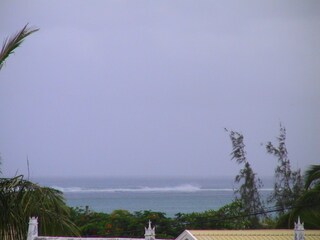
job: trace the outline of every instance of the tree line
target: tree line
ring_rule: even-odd
[[[247,215],[251,216],[249,220],[250,224],[250,228],[261,228],[265,222],[273,222],[272,226],[278,228],[292,228],[295,221],[299,215],[303,218],[306,228],[319,228],[318,224],[320,221],[320,190],[320,165],[311,165],[303,177],[300,169],[292,170],[292,169],[286,145],[286,128],[280,123],[280,132],[278,137],[276,143],[268,142],[265,146],[266,152],[276,158],[277,162],[275,169],[273,190],[266,202],[262,201],[259,190],[262,186],[262,182],[254,172],[247,158],[245,148],[244,137],[241,133],[233,131],[228,131],[232,145],[231,159],[234,159],[238,164],[242,166],[234,181],[241,186],[235,191],[236,199],[242,202],[245,211]]]
[[[178,213],[172,218],[166,217],[165,213],[148,211],[137,212],[131,213],[125,210],[116,210],[109,214],[105,213],[99,213],[77,208],[72,209],[72,219],[79,228],[82,236],[100,236],[111,237],[115,236],[132,237],[139,237],[143,236],[143,227],[150,218],[157,228],[157,238],[174,238],[180,234],[184,229],[250,229],[273,228],[292,228],[299,215],[303,219],[306,228],[310,229],[319,228],[320,216],[320,165],[312,165],[305,173],[305,178],[302,177],[300,169],[292,170],[285,142],[286,138],[286,130],[284,126],[280,124],[280,132],[276,143],[268,142],[265,146],[267,153],[275,157],[277,161],[277,165],[275,170],[273,191],[264,203],[259,190],[262,186],[262,182],[252,168],[246,154],[244,140],[244,136],[238,132],[232,131],[228,131],[232,146],[231,159],[236,161],[236,163],[242,166],[235,178],[235,183],[239,185],[235,192],[235,197],[233,201],[217,210],[209,210],[204,212],[184,213]]]
[[[243,207],[240,201],[236,200],[229,204],[228,204],[217,210],[209,210],[204,212],[184,213],[178,213],[173,217],[167,217],[165,213],[145,210],[146,211],[137,211],[132,213],[126,210],[115,210],[110,213],[105,213],[90,211],[80,208],[72,208],[71,215],[71,219],[79,228],[81,236],[98,237],[126,237],[130,238],[137,237],[143,237],[145,227],[149,220],[151,220],[153,225],[156,226],[156,238],[175,238],[186,229],[247,229],[249,226],[249,222],[243,210]]]

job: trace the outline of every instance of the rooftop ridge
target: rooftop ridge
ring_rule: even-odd
[[[189,230],[187,231],[196,237],[199,236],[242,236],[246,235],[255,236],[263,236],[267,235],[272,236],[288,236],[288,235],[292,236],[293,234],[292,230],[288,229],[248,229],[244,230]],[[320,230],[305,230],[305,234],[309,236],[318,235],[320,234]]]

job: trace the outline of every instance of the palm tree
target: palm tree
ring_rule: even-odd
[[[320,165],[312,165],[305,173],[305,191],[302,195],[298,200],[296,206],[291,215],[291,222],[295,216],[301,215],[302,219],[304,220],[305,224],[313,228],[319,228],[320,218]]]
[[[7,240],[26,240],[28,218],[32,216],[38,216],[40,221],[39,231],[43,235],[58,235],[65,234],[78,236],[79,232],[76,226],[70,221],[69,214],[69,208],[65,203],[61,192],[51,188],[43,187],[24,179],[22,175],[11,178],[0,178],[0,239]],[[39,30],[34,28],[29,28],[26,24],[21,30],[10,38],[6,38],[0,53],[0,69],[2,68],[6,60],[23,41],[26,37]]]
[[[309,169],[306,171],[305,184],[305,189],[309,189],[316,186],[316,185],[320,185],[320,165],[311,165]]]
[[[70,210],[64,202],[62,194],[60,191],[46,187],[42,187],[27,180],[23,180],[23,176],[18,176],[11,178],[1,178],[0,181],[0,239],[9,240],[22,240],[26,239],[28,218],[31,216],[38,216],[40,223],[39,230],[42,235],[60,235],[64,234],[73,235],[78,235],[77,227],[72,223],[69,217],[69,210]]]
[[[301,196],[297,200],[294,204],[292,210],[281,218],[278,224],[279,227],[292,227],[294,222],[300,216],[303,220],[307,228],[314,228],[318,229],[320,221],[320,165],[311,165],[305,173],[305,190]]]

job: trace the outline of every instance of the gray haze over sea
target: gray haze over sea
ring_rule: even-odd
[[[182,213],[201,212],[212,209],[216,210],[234,199],[234,190],[237,186],[233,182],[233,177],[199,178],[143,178],[138,178],[40,178],[32,179],[42,185],[52,187],[62,191],[67,204],[72,207],[82,207],[89,206],[90,210],[101,212],[109,213],[117,209],[124,209],[130,212],[148,210],[166,213],[166,216],[171,217],[178,213]],[[261,193],[264,199],[269,195],[272,188],[272,178],[265,178],[263,181],[264,185],[261,189]]]
[[[196,1],[188,0],[138,1],[70,0],[66,1],[12,0],[0,0],[0,41],[4,40],[29,23],[29,27],[41,28],[38,32],[30,35],[8,60],[0,72],[0,133],[1,171],[8,177],[18,174],[28,175],[28,160],[32,177],[49,176],[180,176],[236,176],[240,166],[230,159],[231,145],[230,139],[224,128],[242,133],[246,147],[247,159],[258,176],[273,175],[278,159],[266,153],[265,145],[270,141],[276,145],[280,122],[287,128],[286,144],[293,171],[300,167],[303,173],[312,164],[319,164],[320,116],[320,1],[269,0],[265,1]],[[77,196],[90,198],[91,205],[94,197],[88,193],[64,192],[69,203],[85,204],[85,199],[76,203]],[[217,194],[213,191],[196,191],[186,194],[180,191],[179,195],[204,194]],[[136,193],[116,192],[112,196],[129,194],[136,201]],[[211,195],[208,202],[216,201],[217,205],[226,201],[221,197],[213,200]],[[111,199],[110,193],[98,193],[107,196],[102,199]],[[172,187],[190,183],[181,181]],[[141,182],[142,186],[150,186],[151,182]],[[156,193],[138,193],[146,197]],[[79,187],[80,181],[72,187]],[[106,187],[127,187],[115,185]],[[141,207],[154,207],[150,204]]]

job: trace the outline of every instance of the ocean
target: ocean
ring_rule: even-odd
[[[211,209],[216,210],[234,199],[234,191],[235,185],[232,177],[218,177],[214,178],[37,178],[31,180],[41,185],[54,188],[63,192],[67,205],[73,207],[83,207],[88,206],[93,211],[109,213],[117,209],[124,209],[131,212],[147,210],[165,213],[167,217],[174,217],[175,214],[180,213],[202,212]],[[272,190],[272,178],[267,178],[263,180],[265,186],[260,189],[262,196],[265,200]]]

